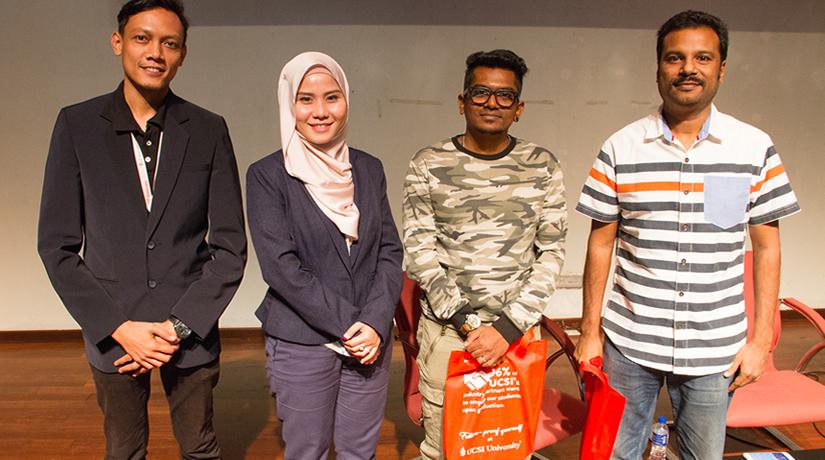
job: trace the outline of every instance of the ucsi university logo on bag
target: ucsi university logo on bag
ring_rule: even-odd
[[[503,402],[510,399],[521,399],[520,382],[518,378],[518,372],[510,366],[505,362],[486,371],[479,371],[464,375],[464,383],[466,387],[462,400],[462,413],[472,412],[480,414],[489,409],[500,409],[504,407]]]
[[[463,441],[469,439],[479,436],[481,444],[471,447],[466,447],[462,446],[459,450],[460,457],[477,454],[488,454],[491,452],[499,452],[521,450],[523,443],[521,440],[514,441],[508,444],[501,444],[500,438],[507,435],[511,432],[519,435],[523,433],[523,423],[513,427],[492,429],[481,432],[460,432],[459,435]]]
[[[509,366],[505,367],[498,367],[484,371],[478,371],[464,376],[464,384],[471,390],[481,390],[484,386],[489,385],[492,387],[517,386],[520,384],[516,377],[517,373],[515,370],[511,370]]]
[[[495,368],[473,372],[464,375],[465,389],[462,400],[462,413],[482,416],[488,411],[505,410],[510,400],[518,400],[522,398],[518,372],[505,362]],[[458,451],[461,457],[471,456],[475,454],[517,450],[522,447],[523,441],[512,439],[520,437],[524,430],[523,422],[513,426],[499,426],[481,431],[462,431],[457,434],[462,441],[475,440],[466,444]]]
[[[544,379],[544,361],[546,353],[546,342],[524,338],[511,347],[500,364],[492,368],[482,368],[469,353],[458,351],[451,352],[445,395],[444,426],[443,438],[446,457],[450,459],[522,459],[532,452]]]

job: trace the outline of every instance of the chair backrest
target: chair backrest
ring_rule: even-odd
[[[574,355],[575,345],[559,323],[549,318],[542,316],[540,324],[544,331],[550,335],[559,345],[560,349],[548,356],[546,360],[545,369],[548,370],[555,360],[564,355],[567,359],[576,378],[579,383],[578,388],[579,397],[583,402],[585,398],[578,362]]]
[[[419,351],[419,347],[416,336],[421,312],[420,298],[421,290],[419,286],[405,274],[402,292],[394,315],[397,332],[397,339],[401,342],[405,358],[405,370],[403,396],[407,414],[411,421],[417,425],[422,426],[422,397],[418,389],[419,377],[419,371],[416,359]]]
[[[746,251],[745,254],[744,264],[745,268],[744,273],[744,290],[745,306],[748,324],[747,338],[749,342],[753,334],[753,326],[755,318],[755,302],[754,279],[754,261],[752,251]],[[777,346],[780,336],[782,327],[780,310],[777,308],[775,314],[773,337],[768,362],[768,368],[775,369],[773,357],[773,351]]]
[[[416,282],[409,278],[404,273],[404,281],[402,290],[398,305],[394,316],[400,340],[406,351],[410,352],[413,358],[417,357],[419,351],[416,335],[421,314],[420,298],[421,294],[421,289]]]
[[[543,330],[559,345],[559,349],[549,355],[546,360],[545,371],[549,373],[550,367],[557,358],[566,357],[577,383],[577,396],[570,395],[550,385],[545,385],[534,446],[534,450],[538,450],[582,431],[586,420],[587,409],[585,403],[585,395],[580,376],[578,363],[574,356],[575,345],[558,322],[542,316],[540,323]]]

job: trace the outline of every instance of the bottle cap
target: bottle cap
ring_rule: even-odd
[[[658,423],[665,424],[667,421],[666,417],[664,416],[659,416],[658,419]]]

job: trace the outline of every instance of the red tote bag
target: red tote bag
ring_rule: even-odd
[[[580,460],[605,460],[610,458],[627,399],[608,384],[608,377],[602,370],[602,357],[591,358],[590,363],[580,362],[580,369],[585,388],[585,394],[587,405],[587,416],[581,439]]]
[[[493,368],[482,368],[469,353],[462,351],[451,352],[445,389],[443,433],[443,445],[447,459],[467,459],[502,460],[523,459],[531,453],[536,431],[543,390],[547,342],[540,340],[532,341],[532,333],[528,333],[510,347],[501,363]]]

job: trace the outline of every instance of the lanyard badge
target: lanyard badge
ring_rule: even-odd
[[[146,208],[150,213],[153,197],[153,193],[150,184],[144,156],[136,137],[132,133],[133,152],[142,192]],[[163,137],[163,132],[160,132],[157,155],[153,177],[153,183],[156,183],[156,178],[159,167],[159,162],[161,157],[161,153]]]

